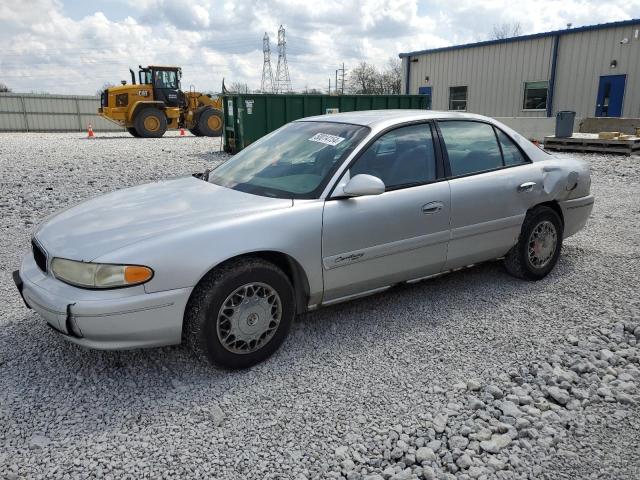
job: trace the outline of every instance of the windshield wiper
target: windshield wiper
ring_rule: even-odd
[[[206,169],[204,172],[194,173],[191,175],[195,178],[196,178],[200,179],[204,181],[208,181],[209,180],[209,176],[211,172],[211,170],[210,169]]]

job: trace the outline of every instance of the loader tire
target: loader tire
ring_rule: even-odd
[[[159,138],[163,136],[167,129],[167,118],[161,110],[154,108],[146,108],[137,114],[134,123],[135,128],[139,135],[144,138]]]
[[[194,128],[198,130],[202,136],[214,137],[218,137],[222,135],[223,121],[222,113],[219,111],[209,107],[202,110],[198,116],[197,122]]]
[[[199,131],[197,126],[192,127],[194,128],[189,129],[190,133],[191,133],[195,136],[203,136],[201,132]]]

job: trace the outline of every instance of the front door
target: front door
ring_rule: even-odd
[[[622,114],[626,75],[605,75],[600,77],[595,113],[596,117],[620,117]]]
[[[154,99],[163,102],[169,107],[176,107],[180,106],[181,97],[180,96],[178,75],[176,70],[159,70],[153,69],[153,76]]]
[[[341,188],[349,179],[359,174],[368,174],[378,177],[385,183],[386,191],[379,195],[345,198],[331,198],[326,201],[323,217],[322,256],[324,275],[324,302],[376,289],[402,281],[438,273],[445,262],[449,231],[450,190],[448,182],[439,178],[430,124],[424,123],[397,128],[383,135],[367,148],[346,173],[337,188]]]
[[[426,95],[427,97],[427,102],[426,109],[431,110],[432,108],[432,87],[430,86],[421,86],[423,87],[419,87],[418,92],[420,95]]]

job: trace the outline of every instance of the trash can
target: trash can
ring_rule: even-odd
[[[556,116],[555,135],[556,138],[564,138],[571,137],[573,133],[574,121],[576,112],[572,111],[559,111]]]

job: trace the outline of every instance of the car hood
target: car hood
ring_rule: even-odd
[[[292,200],[263,197],[225,188],[191,177],[146,184],[121,190],[86,201],[55,214],[45,220],[35,232],[35,237],[51,256],[90,261],[104,254],[147,238],[208,223],[227,220],[268,210],[292,207]]]

